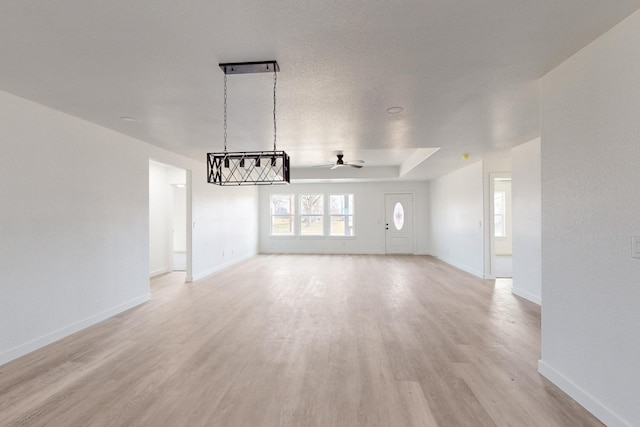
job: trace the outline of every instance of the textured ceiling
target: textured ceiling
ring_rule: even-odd
[[[640,0],[486,1],[417,0],[413,1],[224,1],[112,0],[108,1],[52,0],[4,0],[0,6],[0,89],[205,162],[205,152],[222,150],[223,74],[217,63],[276,59],[282,68],[278,76],[278,148],[291,152],[293,166],[303,168],[335,159],[335,151],[344,151],[346,158],[363,158],[371,168],[402,165],[419,148],[441,148],[405,176],[412,179],[430,179],[465,165],[461,154],[470,152],[472,161],[486,152],[506,149],[540,136],[538,80],[541,76],[640,7]],[[229,150],[271,149],[272,143],[272,74],[229,75]],[[392,116],[385,111],[392,106],[403,106],[404,112]],[[136,116],[138,123],[121,121],[120,116]]]

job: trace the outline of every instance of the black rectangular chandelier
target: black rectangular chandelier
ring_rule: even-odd
[[[276,94],[278,65],[276,61],[266,61],[262,62],[228,63],[218,64],[224,73],[224,152],[207,153],[207,179],[208,183],[224,186],[290,184],[290,158],[284,151],[278,151],[276,147],[277,134],[276,121]],[[257,151],[231,152],[227,151],[227,74],[260,73],[273,72],[274,76],[273,97],[273,151]]]
[[[230,152],[208,153],[208,183],[220,185],[261,185],[288,184],[290,180],[289,157],[284,151],[272,151],[248,152]]]

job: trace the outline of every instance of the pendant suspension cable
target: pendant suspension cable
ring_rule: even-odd
[[[207,182],[222,186],[290,184],[290,157],[283,151],[277,151],[277,75],[279,67],[276,61],[263,61],[261,62],[226,63],[218,64],[224,73],[224,151],[207,153]],[[273,151],[227,151],[228,133],[228,84],[227,79],[229,74],[269,73],[273,71]]]
[[[224,151],[226,154],[227,150],[227,76],[225,72],[224,79]]]
[[[274,153],[276,150],[277,133],[276,120],[276,97],[277,75],[277,71],[275,66],[274,69],[274,78],[273,99],[273,111],[274,139],[274,149],[273,147]]]

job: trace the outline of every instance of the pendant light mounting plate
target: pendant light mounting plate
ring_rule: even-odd
[[[219,66],[225,74],[229,75],[234,74],[264,73],[271,73],[280,71],[277,61],[274,60],[270,61],[247,62],[229,63],[220,63]]]

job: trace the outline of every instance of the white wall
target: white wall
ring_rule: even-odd
[[[0,91],[0,271],[0,364],[1,364],[149,299],[149,159],[191,170],[195,178],[192,184],[193,220],[195,224],[192,239],[194,277],[199,278],[257,252],[257,211],[258,193],[255,188],[218,188],[206,183],[206,164],[188,159],[82,120]],[[232,255],[219,255],[228,249]]]
[[[143,147],[102,128],[0,91],[0,127],[1,131],[0,180],[0,270],[2,274],[0,295],[0,364],[97,321],[148,300],[148,162]]]
[[[541,157],[540,138],[515,147],[511,151],[512,180],[513,244],[513,293],[541,305]]]
[[[640,13],[636,13],[576,54],[542,79],[541,123],[542,127],[542,353],[540,371],[574,398],[610,426],[640,426],[640,260],[631,257],[631,237],[640,235]]]
[[[483,188],[484,181],[483,170],[483,162],[477,162],[430,182],[431,251],[433,255],[452,265],[483,278],[484,249],[484,232],[483,221],[484,217]]]
[[[260,193],[260,253],[338,253],[381,254],[385,253],[385,228],[384,193],[413,193],[414,215],[414,254],[429,254],[429,191],[427,182],[378,182],[371,183],[292,184],[286,187],[276,186],[262,187]],[[354,193],[355,207],[355,229],[356,237],[319,237],[315,236],[275,237],[270,236],[270,194],[286,194],[284,193],[302,194],[306,193],[335,194]]]
[[[256,254],[258,250],[258,190],[255,186],[239,187],[221,187],[206,183],[206,166],[203,161],[203,171],[194,174],[195,178],[193,182],[194,194],[194,242],[193,246],[194,280],[199,279]]]
[[[168,168],[164,165],[158,164],[153,162],[149,164],[149,240],[150,258],[149,275],[153,276],[165,273],[170,271],[171,264],[170,253],[170,241],[171,235],[170,230],[172,218],[170,208],[172,194],[170,192],[171,188],[168,179]]]

